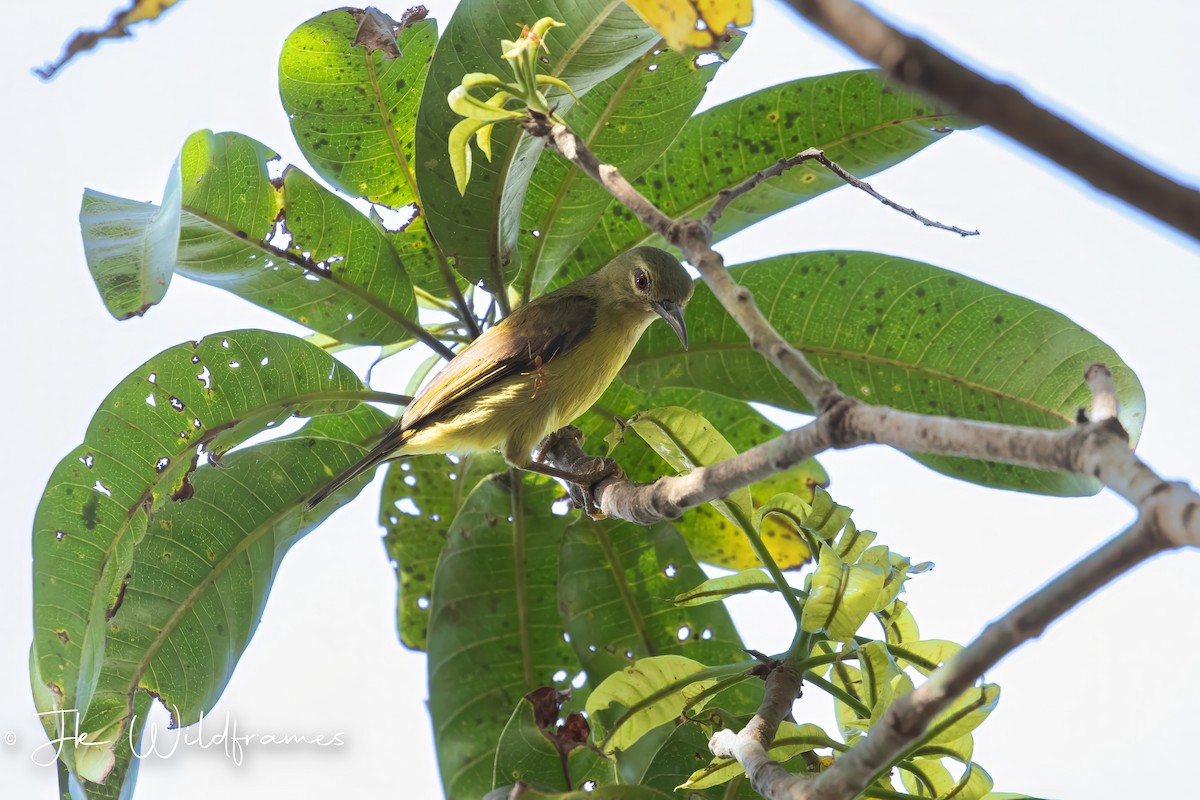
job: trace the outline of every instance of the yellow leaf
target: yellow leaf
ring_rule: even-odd
[[[666,40],[671,48],[678,51],[697,50],[708,51],[717,50],[724,41],[728,29],[749,24],[752,20],[752,0],[626,0],[627,4],[631,7]]]

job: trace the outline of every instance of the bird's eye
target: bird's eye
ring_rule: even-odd
[[[634,286],[640,291],[644,291],[650,287],[651,283],[651,278],[645,270],[639,268],[634,271]]]

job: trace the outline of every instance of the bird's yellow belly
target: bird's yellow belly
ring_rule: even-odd
[[[500,450],[509,462],[517,466],[529,464],[531,452],[547,434],[571,422],[586,412],[613,381],[641,333],[641,329],[625,331],[613,341],[602,336],[590,335],[572,349],[572,359],[551,359],[539,368],[503,381],[478,393],[461,413],[421,430],[405,442],[404,451],[409,454],[436,453],[466,454],[494,449]]]

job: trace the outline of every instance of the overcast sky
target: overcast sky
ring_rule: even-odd
[[[31,753],[44,739],[29,695],[30,531],[38,496],[56,462],[81,440],[90,415],[112,386],[141,362],[170,345],[223,329],[253,326],[298,333],[295,325],[226,294],[180,280],[144,319],[118,324],[106,313],[86,272],[76,219],[82,187],[156,202],[182,140],[195,129],[240,130],[302,164],[277,97],[276,61],[284,36],[298,24],[335,4],[306,0],[277,3],[207,0],[184,3],[136,37],[81,58],[47,86],[29,70],[55,56],[74,26],[101,23],[103,4],[71,0],[53,5],[13,4],[0,61],[8,118],[0,133],[6,166],[0,202],[7,235],[11,357],[0,399],[10,430],[1,490],[8,514],[0,546],[0,737],[0,768],[6,796],[53,797],[54,771],[31,763]],[[959,132],[872,181],[876,188],[926,214],[984,232],[971,240],[931,231],[845,188],[764,223],[720,246],[730,263],[781,253],[828,248],[876,250],[948,267],[1058,309],[1112,345],[1139,374],[1149,398],[1141,454],[1164,475],[1200,481],[1200,439],[1195,426],[1198,248],[987,131]],[[373,488],[294,548],[285,560],[259,629],[209,722],[237,721],[239,733],[343,734],[344,748],[252,748],[239,766],[213,750],[190,748],[142,764],[138,797],[317,798],[368,791],[422,798],[440,795],[425,706],[425,656],[401,649],[395,635],[394,579],[375,522],[378,491]],[[1195,608],[1200,599],[1200,555],[1190,552],[1157,559],[1103,592],[987,676],[1004,687],[999,708],[977,733],[975,756],[1003,789],[1050,797],[1165,796],[1188,784],[1200,727]],[[1111,0],[989,3],[912,0],[879,4],[899,20],[1148,161],[1196,185],[1200,174],[1196,5],[1158,0],[1131,7]],[[1132,519],[1126,505],[1110,495],[1074,500],[1028,497],[959,484],[881,448],[825,455],[833,496],[892,548],[938,568],[909,582],[908,597],[926,636],[968,641],[984,623]],[[711,87],[706,106],[771,83],[862,66],[839,48],[811,34],[777,6],[761,3],[748,41]],[[791,634],[783,611],[769,599],[740,601],[734,610],[748,645],[768,652],[785,647]],[[829,725],[831,703],[815,690],[797,707],[798,716]],[[433,15],[445,21],[453,3],[428,2]]]

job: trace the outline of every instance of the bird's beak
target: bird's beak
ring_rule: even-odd
[[[666,300],[652,302],[653,309],[669,324],[679,337],[684,350],[688,350],[688,336],[683,314],[683,309],[681,305],[673,301]]]

